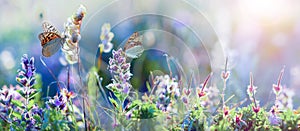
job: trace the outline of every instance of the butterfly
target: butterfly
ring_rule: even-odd
[[[61,36],[59,31],[51,24],[47,22],[43,22],[42,26],[43,28],[43,33],[40,33],[38,37],[41,42],[42,50],[42,52],[43,56],[48,57],[52,56],[54,54],[60,49],[62,44],[63,44],[65,40],[64,37]]]
[[[140,36],[138,32],[134,32],[129,38],[125,44],[124,49],[126,56],[132,58],[138,58],[143,53],[144,49],[142,45],[142,41],[143,37],[142,35]]]

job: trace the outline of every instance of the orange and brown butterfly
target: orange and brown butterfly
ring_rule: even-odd
[[[143,53],[144,49],[142,45],[143,36],[138,33],[139,32],[134,32],[128,39],[126,43],[125,42],[124,50],[127,57],[133,58],[137,58]]]
[[[55,27],[51,24],[48,22],[44,21],[42,25],[43,29],[44,32],[39,34],[38,38],[39,38],[40,42],[41,40],[42,52],[43,56],[48,57],[52,56],[54,54],[60,49],[62,44],[63,44],[65,39],[61,36],[59,31],[58,31],[56,27]]]

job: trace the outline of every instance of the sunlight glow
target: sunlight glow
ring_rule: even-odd
[[[5,49],[2,53],[1,51],[0,58],[1,62],[3,65],[5,69],[9,70],[15,67],[15,62],[13,57],[11,53],[12,52],[10,52],[6,50]]]
[[[253,16],[265,19],[277,19],[280,17],[284,17],[292,10],[291,3],[287,2],[289,1],[282,0],[243,0],[239,2],[239,6],[242,14],[250,15]]]

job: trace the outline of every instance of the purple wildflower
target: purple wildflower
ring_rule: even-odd
[[[99,46],[103,45],[104,49],[103,47],[103,52],[107,53],[111,51],[113,47],[113,43],[112,45],[111,40],[113,39],[114,35],[111,31],[110,33],[111,29],[111,27],[109,23],[106,23],[102,25],[101,30],[100,41],[101,39],[101,44],[99,44]]]
[[[172,103],[175,103],[175,101],[178,97],[179,99],[180,94],[179,90],[178,83],[175,78],[170,78],[169,75],[164,75],[166,76],[157,76],[154,80],[154,84],[158,85],[157,86],[156,94],[158,97],[156,104],[157,108],[163,111],[167,111],[171,110]]]
[[[253,85],[253,76],[251,72],[250,74],[250,79],[249,83],[250,83],[248,86],[247,91],[247,93],[252,101],[252,98],[253,100],[252,96],[255,95],[257,87]]]
[[[55,97],[49,100],[50,107],[51,107],[61,110],[66,110],[66,106],[67,102],[66,98],[60,95],[61,96],[55,95],[57,96],[53,96]]]
[[[34,77],[36,69],[35,70],[34,63],[34,59],[32,56],[29,60],[27,54],[24,54],[22,58],[21,59],[22,70],[18,70],[18,74],[16,78],[17,82],[19,82],[23,87],[27,87],[32,88],[35,83],[35,77]]]
[[[191,89],[189,88],[183,88],[183,92],[184,92],[186,96],[189,96],[191,92]]]
[[[238,125],[240,125],[240,122],[244,121],[242,119],[243,114],[238,114],[240,115],[236,115],[235,118],[235,123]]]
[[[206,95],[206,92],[204,90],[209,80],[213,73],[210,73],[206,78],[203,84],[201,84],[202,86],[201,90],[198,86],[197,89],[197,93],[199,98],[200,98]]]
[[[230,71],[227,70],[228,62],[228,58],[226,58],[225,66],[225,70],[223,72],[222,70],[221,77],[225,82],[228,80],[228,79],[230,75]]]
[[[115,128],[120,125],[117,123],[116,117],[115,117],[112,124],[112,127]]]
[[[131,86],[131,85],[129,82],[130,79],[132,75],[130,72],[130,64],[128,63],[126,63],[126,59],[125,54],[122,50],[123,49],[120,49],[116,51],[113,50],[113,56],[109,61],[109,66],[108,68],[111,73],[112,73],[113,79],[112,78],[113,83],[109,84],[107,87],[108,89],[113,88],[117,89],[119,92],[123,92],[124,94],[128,94],[130,90]]]
[[[277,84],[273,84],[273,90],[276,95],[279,95],[282,90],[281,82],[283,74],[284,74],[284,68],[285,68],[284,66],[280,73],[278,79]]]
[[[61,92],[60,95],[57,95],[53,97],[53,98],[49,100],[47,104],[51,107],[54,108],[65,111],[67,110],[67,105],[68,101],[76,96],[73,92],[66,90],[68,89],[63,88],[60,92]]]
[[[281,119],[276,115],[278,111],[277,112],[278,108],[277,110],[278,107],[277,106],[273,106],[270,111],[269,114],[268,119],[271,125],[279,125],[281,121]]]
[[[184,95],[181,99],[183,103],[188,104],[188,98],[185,96]]]
[[[125,115],[127,120],[131,119],[132,115],[132,111],[128,111]]]

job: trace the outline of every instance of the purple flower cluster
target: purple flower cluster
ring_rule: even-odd
[[[34,105],[30,111],[28,112],[26,112],[22,113],[22,121],[25,121],[26,123],[26,129],[24,130],[29,131],[30,131],[34,129],[37,130],[41,129],[40,128],[39,126],[41,125],[37,125],[37,119],[36,121],[35,117],[43,118],[43,109],[38,107],[37,105]],[[22,122],[18,123],[21,124],[21,123]]]
[[[22,70],[18,70],[18,74],[16,78],[17,82],[19,82],[23,87],[27,87],[31,88],[35,83],[35,79],[34,77],[36,69],[35,70],[34,63],[34,59],[32,56],[29,60],[27,54],[24,54],[22,58],[21,59]]]
[[[34,63],[34,58],[32,57],[29,59],[27,55],[28,54],[24,54],[22,58],[21,59],[22,70],[18,70],[18,74],[16,78],[16,81],[23,87],[19,90],[21,90],[21,94],[25,99],[25,106],[27,106],[29,102],[29,96],[35,93],[36,93],[36,89],[33,88],[34,84],[36,83],[35,74],[36,68],[35,70]]]
[[[180,94],[179,90],[178,83],[175,78],[170,78],[169,75],[164,75],[166,76],[158,76],[154,79],[154,83],[157,87],[156,94],[158,97],[156,104],[157,108],[158,108],[163,111],[170,111],[171,109],[172,103],[173,105],[175,101],[178,97],[179,99]]]
[[[108,89],[115,89],[119,91],[119,92],[123,92],[124,94],[128,94],[130,90],[131,86],[131,85],[129,82],[130,79],[132,75],[130,72],[130,63],[126,63],[126,58],[125,53],[121,50],[123,49],[118,49],[120,50],[114,51],[112,52],[113,56],[109,61],[109,66],[108,68],[110,72],[111,72],[113,76],[112,83],[107,86]]]
[[[269,114],[268,119],[271,125],[279,125],[281,121],[280,117],[277,116],[278,112],[278,107],[277,106],[273,106],[270,111]]]
[[[5,121],[8,122],[8,117],[10,113],[10,109],[11,111],[14,107],[14,106],[11,102],[12,100],[20,97],[16,91],[16,88],[12,86],[11,85],[9,89],[7,86],[3,86],[1,90],[0,91],[0,118]]]
[[[60,95],[53,96],[55,97],[51,99],[50,99],[47,104],[49,106],[53,108],[58,109],[64,111],[68,110],[67,109],[67,104],[70,99],[75,97],[75,94],[73,92],[69,92],[67,89],[63,88],[61,91]]]
[[[25,126],[24,130],[39,130],[41,125],[39,123],[36,118],[39,117],[40,122],[43,118],[43,109],[38,107],[36,104],[32,105],[29,106],[30,101],[34,99],[29,97],[33,94],[37,93],[36,89],[33,88],[34,84],[36,83],[35,74],[34,58],[32,57],[29,59],[27,55],[25,53],[21,59],[21,61],[22,69],[18,70],[18,74],[16,78],[17,82],[21,85],[6,87],[8,86],[3,86],[1,90],[0,91],[0,115],[1,119],[8,123],[13,123],[18,126],[23,125],[25,122]],[[20,118],[13,115],[11,114],[21,114]]]

